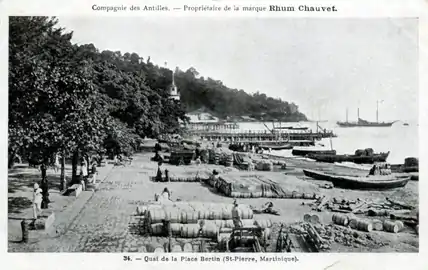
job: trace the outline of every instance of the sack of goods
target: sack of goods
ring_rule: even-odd
[[[419,163],[417,158],[413,157],[409,157],[405,159],[404,164],[405,167],[414,167],[418,166]]]
[[[263,160],[265,161],[261,161],[257,163],[256,168],[257,170],[262,171],[273,171],[273,163],[269,160]]]
[[[365,155],[368,156],[372,156],[374,154],[374,150],[371,148],[366,148],[365,151]]]
[[[358,149],[355,151],[355,155],[358,156],[364,156],[365,154],[365,150],[363,149]]]

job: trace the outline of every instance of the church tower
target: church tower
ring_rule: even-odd
[[[170,90],[170,98],[177,101],[180,101],[180,95],[179,95],[177,87],[175,83],[175,71],[173,71],[172,74],[172,83],[169,90]],[[168,63],[165,63],[165,67],[167,64]]]

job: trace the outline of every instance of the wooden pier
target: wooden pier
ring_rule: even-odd
[[[196,130],[191,131],[191,133],[194,136],[200,137],[201,139],[211,141],[237,141],[241,142],[258,141],[285,141],[283,142],[292,141],[313,141],[320,140],[323,138],[335,137],[332,132],[281,132],[272,133],[268,131],[255,131],[233,132],[207,132]]]

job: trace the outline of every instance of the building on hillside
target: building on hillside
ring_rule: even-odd
[[[190,123],[207,123],[211,122],[212,123],[219,122],[219,118],[216,117],[210,113],[209,113],[205,107],[203,107],[201,108],[196,110],[188,113],[188,114],[185,115],[190,118]]]
[[[205,130],[203,131],[221,130],[236,129],[239,127],[234,123],[229,123],[225,121],[220,119],[212,114],[204,107],[196,110],[188,113],[186,115],[189,119],[189,123],[186,125],[188,129],[193,130]]]

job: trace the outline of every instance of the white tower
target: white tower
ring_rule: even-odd
[[[172,74],[172,83],[170,87],[170,97],[171,99],[179,101],[180,99],[180,95],[179,95],[177,87],[175,83],[175,71],[173,71]],[[165,67],[167,65],[166,61],[165,63]]]

